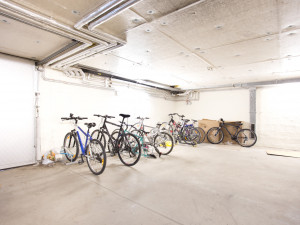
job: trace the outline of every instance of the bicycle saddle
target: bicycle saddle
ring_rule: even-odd
[[[119,114],[121,117],[126,118],[130,117],[130,115],[126,114]]]
[[[188,119],[183,120],[186,122],[187,122],[191,121]]]
[[[91,128],[96,126],[96,124],[94,123],[85,123],[83,124],[89,127],[87,128]]]
[[[192,120],[193,122],[197,122],[197,120]]]

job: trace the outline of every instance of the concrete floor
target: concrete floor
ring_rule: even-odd
[[[287,225],[300,224],[300,159],[271,156],[266,155],[264,148],[253,147],[249,149],[233,146],[202,144],[195,148],[188,146],[176,146],[170,156],[154,159],[141,158],[140,162],[135,166],[131,168],[123,166],[117,157],[109,158],[108,165],[103,175],[96,176],[91,173],[86,164],[66,166],[58,163],[54,167],[30,166],[2,171],[0,173],[0,225],[71,224],[131,225],[140,224],[170,224],[209,225],[213,224],[222,225],[238,224],[243,225]]]

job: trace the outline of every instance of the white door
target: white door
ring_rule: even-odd
[[[1,106],[0,115],[0,169],[2,169],[31,164],[35,163],[34,132],[34,63],[30,61],[25,60],[0,54],[0,108]]]

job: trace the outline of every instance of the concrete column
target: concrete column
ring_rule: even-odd
[[[250,118],[251,128],[254,132],[255,131],[256,123],[256,87],[253,87],[249,89],[250,101]]]

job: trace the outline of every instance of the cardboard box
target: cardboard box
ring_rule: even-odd
[[[207,131],[212,127],[219,127],[219,121],[215,120],[203,119],[202,120],[198,120],[198,127],[202,128],[205,132],[207,135]],[[209,143],[207,139],[207,137],[205,137],[204,143]]]

